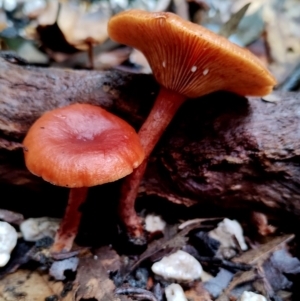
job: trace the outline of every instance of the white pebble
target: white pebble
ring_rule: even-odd
[[[203,72],[203,74],[204,76],[208,74],[209,73],[209,69],[207,67]]]
[[[3,6],[4,10],[9,11],[14,11],[12,10],[16,9],[17,5],[18,5],[17,0],[7,0],[3,1],[0,1],[0,7]]]
[[[8,262],[10,258],[10,255],[17,243],[18,235],[14,227],[12,227],[9,223],[5,222],[0,222],[0,267],[1,267],[5,266]]]
[[[145,219],[145,230],[151,233],[159,231],[164,231],[166,224],[166,222],[159,216],[151,214],[148,214]]]
[[[244,291],[239,300],[242,301],[267,301],[267,299],[262,295],[247,291]]]
[[[221,243],[221,248],[225,249],[236,248],[236,240],[238,241],[239,247],[243,250],[247,250],[247,246],[244,239],[243,234],[243,230],[240,224],[235,220],[231,220],[227,218],[226,218],[221,222],[219,223],[217,228],[209,232],[209,236],[217,240]],[[235,241],[234,236],[236,239]]]
[[[153,273],[157,274],[165,279],[172,279],[178,281],[187,282],[192,281],[196,279],[199,279],[202,273],[202,267],[200,263],[192,256],[186,252],[180,250],[168,256],[164,257],[159,261],[153,264],[152,269]]]
[[[173,283],[165,288],[165,293],[167,301],[187,301],[187,299],[181,286],[178,284]]]
[[[65,272],[66,270],[70,270],[74,272],[76,271],[79,261],[80,260],[76,257],[72,257],[70,258],[58,261],[53,262],[50,269],[49,270],[49,274],[55,278],[57,280],[64,280],[65,278]]]
[[[30,218],[22,222],[20,226],[20,230],[23,236],[24,240],[29,241],[36,241],[44,237],[48,236],[52,238],[54,238],[55,234],[58,229],[60,221],[60,219],[51,218],[47,217],[41,217],[39,218]]]

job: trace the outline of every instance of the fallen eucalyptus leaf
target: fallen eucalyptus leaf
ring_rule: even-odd
[[[248,9],[250,4],[250,2],[245,5],[239,10],[231,16],[231,17],[227,22],[223,24],[219,31],[219,35],[223,36],[227,38],[233,34],[236,30],[237,29],[240,22],[244,16]]]

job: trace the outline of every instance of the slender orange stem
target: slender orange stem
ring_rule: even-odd
[[[77,234],[79,225],[82,213],[79,210],[80,205],[85,202],[87,196],[88,190],[87,186],[80,188],[74,188],[70,189],[69,197],[67,207],[65,213],[55,237],[54,243],[51,248],[51,253],[68,252],[71,250],[74,240]]]
[[[126,228],[128,235],[136,240],[143,237],[143,229],[140,218],[137,215],[134,207],[139,185],[146,169],[148,159],[153,149],[180,106],[185,101],[186,97],[162,87],[150,113],[146,120],[139,131],[138,134],[145,152],[145,160],[140,166],[133,171],[133,173],[126,177],[121,188],[121,197],[119,205],[119,211],[120,217]]]

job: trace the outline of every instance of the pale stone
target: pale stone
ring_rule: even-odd
[[[161,231],[161,232],[164,231],[166,224],[166,222],[159,216],[151,214],[148,214],[145,219],[145,230],[152,233],[154,232]]]
[[[247,291],[244,291],[239,300],[240,301],[267,301],[267,299],[262,295]]]
[[[17,243],[18,236],[17,232],[14,227],[12,227],[9,223],[0,221],[0,267],[1,267],[5,266],[8,262],[10,258],[10,255]]]
[[[44,237],[48,236],[52,238],[54,238],[57,231],[59,227],[60,219],[51,218],[47,217],[42,217],[38,218],[30,218],[22,222],[20,226],[20,230],[23,236],[24,240],[29,241],[36,241]]]
[[[231,220],[227,218],[226,218],[221,222],[219,223],[217,228],[209,232],[209,236],[217,240],[221,243],[220,249],[228,249],[233,248],[233,249],[237,248],[236,241],[237,241],[241,250],[247,250],[247,246],[245,242],[243,234],[243,230],[240,224],[235,220]],[[229,250],[228,253],[230,254]]]
[[[201,264],[192,256],[186,252],[179,250],[178,251],[168,256],[163,257],[160,261],[157,262],[152,265],[152,272],[166,279],[172,279],[178,281],[186,282],[195,280],[200,278],[203,270]]]
[[[165,293],[167,301],[188,301],[181,286],[178,284],[173,283],[165,288]]]

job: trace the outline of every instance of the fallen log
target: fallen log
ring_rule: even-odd
[[[257,209],[262,211],[270,209],[289,213],[295,216],[300,217],[300,171],[299,167],[300,143],[300,93],[277,93],[278,102],[269,102],[253,97],[247,99],[228,93],[220,92],[198,99],[190,100],[181,108],[161,140],[152,157],[140,190],[140,196],[153,195],[187,206],[198,204],[219,208]],[[158,90],[158,86],[150,75],[130,74],[116,70],[103,72],[67,70],[47,68],[38,68],[26,65],[22,66],[12,58],[0,58],[0,176],[1,185],[30,187],[30,193],[34,194],[39,190],[45,198],[49,197],[49,187],[43,192],[44,183],[27,172],[23,164],[20,143],[29,127],[44,111],[76,102],[85,102],[100,105],[122,117],[138,128],[149,110]]]
[[[9,140],[20,141],[24,136],[31,124],[44,112],[55,108],[78,102],[99,105],[129,120],[136,125],[141,123],[148,111],[158,90],[158,86],[150,75],[146,75],[130,74],[122,71],[112,71],[102,72],[82,70],[81,71],[50,68],[38,68],[27,65],[20,65],[18,58],[10,54],[3,58],[0,51],[0,137],[10,136]]]

